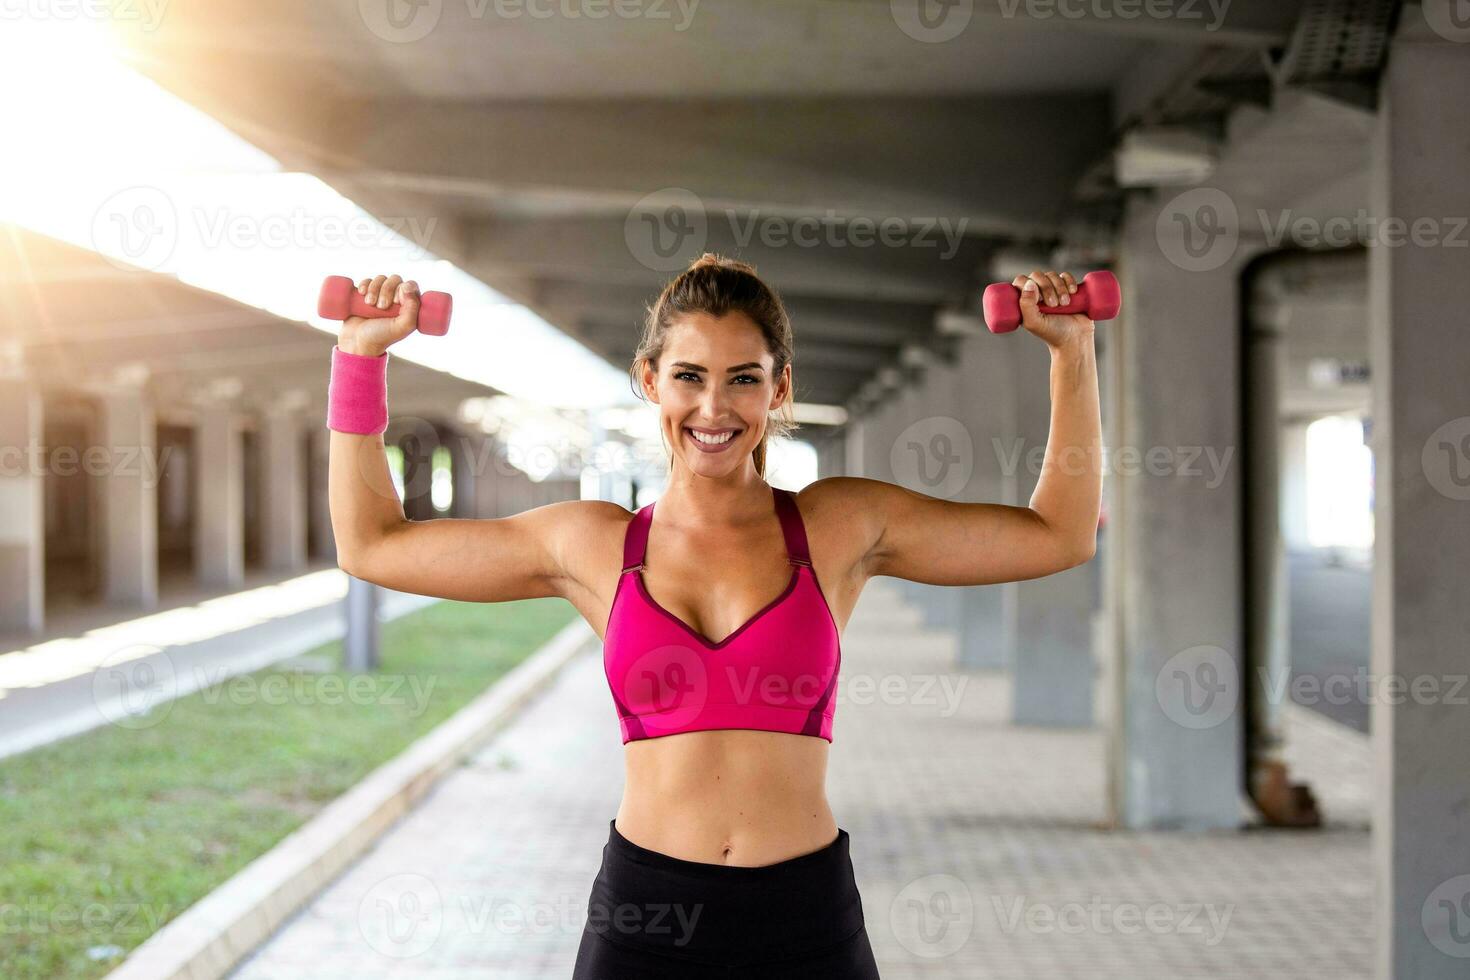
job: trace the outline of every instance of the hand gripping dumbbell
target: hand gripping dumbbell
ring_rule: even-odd
[[[385,309],[369,304],[351,279],[343,276],[327,276],[319,293],[318,314],[322,318],[341,321],[350,316],[370,318],[394,318],[399,314],[400,304],[394,303]],[[439,336],[447,333],[452,313],[452,298],[450,294],[437,291],[421,292],[416,330],[425,334]]]
[[[1046,314],[1083,314],[1094,321],[1111,319],[1117,316],[1121,303],[1120,287],[1113,273],[1106,271],[1094,271],[1086,275],[1066,304],[1054,307],[1043,304],[1039,306],[1039,312]],[[982,303],[985,321],[992,333],[1003,333],[1015,330],[1023,322],[1020,307],[1021,290],[1010,282],[989,284],[984,291]]]

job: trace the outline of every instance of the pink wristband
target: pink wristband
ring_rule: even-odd
[[[345,433],[372,434],[385,432],[388,421],[386,394],[387,353],[374,357],[347,353],[334,346],[332,353],[331,373],[329,383],[327,428]]]

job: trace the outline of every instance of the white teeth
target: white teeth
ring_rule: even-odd
[[[733,432],[727,432],[717,436],[710,436],[694,430],[689,430],[697,441],[705,444],[714,445],[722,444],[730,440],[734,434]]]

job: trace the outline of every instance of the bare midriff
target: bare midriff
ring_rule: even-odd
[[[737,729],[683,733],[635,741],[625,744],[625,792],[616,816],[617,831],[634,844],[683,860],[738,866],[764,866],[820,850],[835,840],[838,830],[824,791],[829,742],[823,738],[766,731]]]

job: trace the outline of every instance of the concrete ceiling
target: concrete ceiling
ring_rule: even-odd
[[[1192,69],[1225,52],[1239,60],[1287,44],[1301,3],[1258,0],[1223,5],[1179,3],[1177,16],[1126,18],[1095,5],[987,1],[919,9],[920,0],[730,0],[679,5],[678,0],[496,0],[416,4],[226,0],[170,7],[157,25],[119,25],[139,68],[293,168],[313,171],[384,220],[434,221],[428,246],[625,368],[636,343],[643,308],[676,268],[709,249],[752,261],[790,303],[796,336],[799,398],[843,404],[906,344],[938,347],[937,311],[972,305],[1001,246],[1055,244],[1073,213],[1079,180],[1108,155],[1122,118],[1134,118]],[[947,41],[926,42],[922,16],[974,7],[968,23]],[[667,229],[667,255],[640,238]],[[887,240],[861,239],[862,228],[893,228]]]
[[[164,275],[119,267],[97,253],[11,225],[0,224],[0,358],[17,357],[44,388],[67,393],[100,393],[137,386],[146,388],[162,417],[184,420],[202,404],[226,402],[244,412],[288,408],[323,420],[333,336],[303,323],[293,322]],[[389,366],[395,412],[442,418],[464,399],[497,395],[499,391],[400,359]]]

